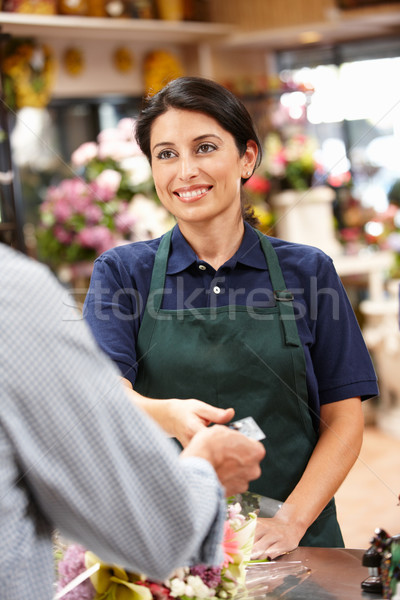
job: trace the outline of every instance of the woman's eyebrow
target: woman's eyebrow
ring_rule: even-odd
[[[210,133],[211,134],[203,134],[193,139],[194,143],[202,140],[211,138],[215,138],[222,142],[222,140],[218,135]],[[155,151],[157,147],[162,146],[174,146],[175,144],[174,142],[170,141],[165,141],[157,143],[153,146],[152,151]]]
[[[162,146],[168,145],[169,146],[174,146],[174,144],[173,142],[165,141],[166,142],[161,142],[154,145],[152,149],[153,152],[157,147]]]
[[[192,141],[198,141],[212,137],[217,139],[222,142],[222,140],[218,135],[210,133],[211,134],[205,134],[197,137]]]

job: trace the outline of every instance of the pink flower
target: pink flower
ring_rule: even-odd
[[[122,233],[127,233],[131,230],[134,225],[136,221],[135,217],[128,209],[128,205],[126,202],[121,208],[120,212],[116,215],[115,220],[115,226],[117,230]]]
[[[400,233],[396,232],[393,232],[388,235],[386,242],[387,240],[387,246],[392,250],[399,253],[400,251]]]
[[[116,245],[116,241],[110,230],[106,226],[98,225],[93,227],[86,227],[77,234],[76,239],[83,247],[91,248],[95,249],[99,253],[101,253]]]
[[[70,197],[76,197],[86,195],[88,190],[88,185],[85,181],[78,177],[75,178],[63,180],[60,185],[60,191],[69,196]]]
[[[168,599],[175,600],[170,595],[170,591],[165,585],[154,582],[148,581],[135,581],[136,585],[141,585],[148,588],[150,591],[154,600],[170,600]]]
[[[71,161],[73,165],[78,166],[85,166],[91,160],[97,156],[97,144],[94,142],[86,142],[80,146],[72,153],[71,157]]]
[[[196,575],[200,577],[204,584],[211,588],[216,588],[221,582],[221,567],[211,567],[204,565],[196,565],[190,568],[190,572],[192,575]]]
[[[52,211],[56,220],[60,223],[65,223],[70,217],[73,211],[71,206],[69,203],[68,199],[62,196],[54,205]]]
[[[340,230],[340,235],[344,242],[350,242],[357,241],[360,237],[360,229],[355,227],[347,227]]]
[[[265,194],[269,191],[270,187],[270,182],[266,178],[255,173],[250,178],[246,183],[245,188],[255,193]]]
[[[117,126],[118,131],[122,132],[123,135],[126,140],[131,140],[134,138],[135,132],[135,120],[130,118],[124,118],[119,121],[119,122]]]
[[[66,230],[60,225],[56,225],[54,228],[54,235],[57,240],[61,243],[67,245],[71,243],[73,238],[73,234],[70,232]]]
[[[59,562],[58,566],[59,580],[57,586],[57,592],[59,592],[71,581],[81,573],[86,570],[85,563],[85,548],[77,544],[72,544],[67,549],[62,560]],[[95,591],[89,578],[73,590],[64,596],[65,600],[93,600],[95,593]]]
[[[236,533],[233,529],[229,521],[225,521],[224,528],[224,536],[222,544],[222,549],[224,554],[224,558],[223,567],[228,567],[230,563],[234,563],[234,556],[238,553],[239,549],[239,543],[236,537]]]
[[[91,190],[87,183],[78,178],[61,180],[58,187],[52,186],[48,191],[45,202],[42,206],[51,211],[61,223],[68,219],[74,213],[83,213],[84,209],[93,201],[90,197]]]
[[[127,137],[124,128],[108,128],[104,129],[99,133],[97,137],[97,141],[100,145],[106,142],[115,142],[126,141]]]
[[[85,209],[84,213],[88,224],[94,225],[99,223],[103,215],[103,213],[100,207],[96,204],[91,204]]]

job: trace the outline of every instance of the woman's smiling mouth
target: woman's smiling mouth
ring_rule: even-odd
[[[194,189],[188,189],[184,190],[176,191],[173,193],[177,196],[182,200],[188,201],[197,199],[206,194],[211,188],[212,190],[212,186],[204,186]]]

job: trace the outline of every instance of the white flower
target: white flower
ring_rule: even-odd
[[[188,567],[179,567],[173,572],[169,578],[171,580],[177,578],[183,581],[185,578],[190,572],[190,568]],[[169,585],[168,579],[165,583],[166,587],[170,586]]]
[[[169,585],[171,592],[170,590],[170,595],[174,597],[179,597],[185,594],[186,594],[186,583],[182,580],[177,578],[173,578],[175,579],[170,580]]]
[[[237,517],[241,512],[241,506],[238,502],[234,504],[230,504],[228,508],[228,514],[230,519]]]
[[[174,225],[174,220],[162,205],[158,205],[153,201],[141,194],[136,194],[133,198],[129,205],[129,212],[136,222],[133,229],[133,241],[152,239],[160,236]]]
[[[192,591],[192,595],[193,595],[197,598],[209,598],[215,594],[215,589],[208,587],[202,580],[198,575],[189,575],[187,579],[187,587],[190,587]]]
[[[128,177],[130,181],[133,185],[139,185],[148,181],[151,177],[151,169],[147,159],[144,155],[138,156],[131,155],[120,160],[120,167],[126,172]]]
[[[191,586],[187,584],[185,586],[185,593],[184,591],[185,596],[190,597],[190,598],[194,596],[194,592]]]

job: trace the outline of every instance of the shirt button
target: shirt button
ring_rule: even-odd
[[[203,271],[207,270],[206,269],[206,266],[202,264],[200,264],[198,268]]]
[[[213,291],[215,294],[219,294],[221,291],[220,287],[218,286],[214,286]]]

